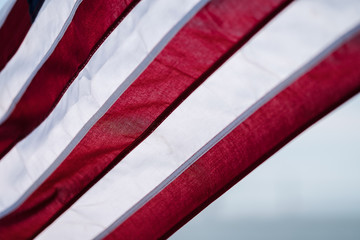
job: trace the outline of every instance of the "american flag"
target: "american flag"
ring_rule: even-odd
[[[316,121],[360,91],[360,1],[291,0],[184,0],[180,1],[158,0],[33,0],[11,0],[1,9],[0,17],[0,239],[149,239],[166,238],[287,143]]]

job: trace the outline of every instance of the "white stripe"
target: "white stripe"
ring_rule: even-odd
[[[64,0],[60,1],[56,0],[46,0],[40,10],[35,21],[32,25],[24,40],[15,54],[10,60],[0,74],[0,124],[4,121],[10,113],[37,72],[53,51],[60,40],[71,21],[74,14],[78,6],[82,0]]]
[[[180,1],[156,0],[144,0],[138,4],[107,39],[90,60],[88,64],[80,73],[66,92],[54,110],[46,120],[26,138],[14,147],[0,162],[0,189],[8,194],[0,196],[1,217],[6,215],[22,202],[54,169],[66,156],[63,151],[95,113],[97,120],[105,112],[126,88],[146,67],[171,38],[195,13],[207,1],[193,0]],[[86,130],[80,133],[85,134]],[[89,126],[93,124],[94,119]]]
[[[14,5],[16,1],[17,0],[7,0],[0,10],[0,28],[1,28],[5,21],[7,17]]]
[[[187,99],[144,141],[52,224],[39,235],[38,239],[57,239],[60,233],[70,233],[65,238],[77,238],[86,239],[93,238],[95,233],[99,233],[106,228],[159,184],[219,132],[269,91],[285,80],[285,78],[308,62],[334,40],[354,26],[360,17],[353,8],[359,10],[360,4],[349,6],[341,11],[335,6],[328,6],[326,1],[299,1],[292,5],[267,26],[248,44],[214,74]],[[267,61],[275,56],[277,61]]]

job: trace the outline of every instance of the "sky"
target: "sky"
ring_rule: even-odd
[[[183,239],[266,239],[360,239],[360,115],[360,96],[359,94],[308,129],[261,165],[172,236],[172,240]],[[0,8],[2,7],[6,0],[0,0]]]
[[[9,0],[0,0],[0,10],[2,8],[5,3],[6,2]]]

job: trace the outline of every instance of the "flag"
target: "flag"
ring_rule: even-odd
[[[6,64],[11,58],[15,53],[24,39],[32,23],[35,19],[44,1],[45,0],[35,0],[21,1],[9,0],[2,10],[0,14],[0,47],[1,51],[0,64],[0,70],[2,70]]]
[[[312,124],[360,91],[360,18],[358,1],[335,1],[241,0],[188,0],[178,1],[156,0],[82,0],[45,0],[16,53],[7,61],[0,77],[0,239],[94,239],[141,239],[166,238],[287,143]],[[15,9],[16,1],[3,24],[4,30]]]

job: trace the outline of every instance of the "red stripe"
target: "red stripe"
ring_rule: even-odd
[[[290,2],[281,0],[270,1],[224,0],[213,0],[202,9],[179,32],[141,75],[124,93],[103,117],[92,128],[72,152],[57,169],[17,210],[0,221],[0,236],[15,236],[12,234],[25,234],[21,236],[31,236],[49,224],[70,206],[75,201],[143,140],[194,90],[267,22]]]
[[[204,155],[193,164],[157,195],[110,234],[105,239],[153,239],[168,237],[198,213],[283,146],[308,127],[345,101],[360,91],[360,69],[357,65],[360,61],[360,32],[357,35],[339,48],[318,65],[272,99],[237,127]]]
[[[0,71],[5,67],[7,63],[12,57],[14,55],[24,39],[31,25],[31,18],[29,12],[29,7],[27,1],[23,0],[17,0],[10,12],[5,21],[0,29]]]
[[[4,123],[0,125],[0,159],[19,141],[25,137],[43,121],[48,116],[70,84],[87,63],[98,48],[132,8],[136,5],[139,0],[110,0],[105,2],[98,0],[87,0],[80,5],[72,21],[63,37],[52,54],[36,75],[8,119]]]

